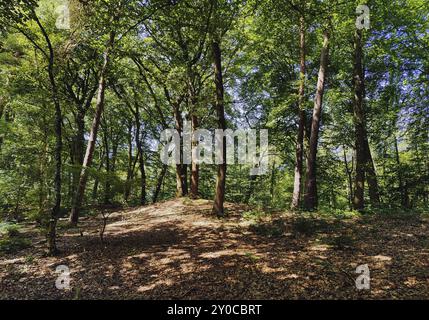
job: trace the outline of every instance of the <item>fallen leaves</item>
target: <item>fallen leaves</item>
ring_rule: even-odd
[[[247,208],[231,204],[226,205],[230,216],[220,220],[211,215],[211,202],[204,200],[184,202],[180,199],[155,205],[113,213],[106,228],[105,244],[101,244],[96,231],[100,224],[95,218],[85,220],[81,226],[85,236],[80,236],[79,230],[64,230],[59,241],[62,251],[59,257],[43,256],[44,244],[33,229],[32,235],[34,247],[17,253],[4,256],[0,261],[0,298],[5,299],[201,299],[377,299],[429,298],[429,249],[427,245],[428,221],[414,217],[399,219],[375,216],[342,220],[316,217],[298,218],[285,214],[265,215],[258,221],[243,220],[241,215]],[[55,288],[55,267],[61,264],[68,265],[71,271],[71,291],[62,291]],[[371,290],[357,290],[354,284],[356,266],[367,263],[371,272]]]

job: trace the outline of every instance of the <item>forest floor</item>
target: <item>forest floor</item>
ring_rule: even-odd
[[[46,241],[34,225],[27,225],[22,233],[32,241],[32,246],[19,252],[0,256],[0,299],[417,299],[429,299],[429,217],[414,215],[367,215],[347,218],[323,217],[288,213],[256,214],[244,205],[227,204],[227,218],[219,219],[211,215],[211,201],[178,199],[144,207],[111,212],[105,234],[105,240],[102,244],[98,232],[102,223],[100,218],[82,218],[78,229],[60,228],[58,244],[61,254],[54,258],[45,255]],[[357,290],[355,283],[357,265],[368,264],[370,272],[370,290]],[[70,290],[58,290],[54,284],[59,274],[55,273],[57,265],[67,265],[70,270]]]

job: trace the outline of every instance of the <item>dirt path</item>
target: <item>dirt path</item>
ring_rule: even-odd
[[[28,298],[47,299],[251,299],[319,299],[429,298],[429,244],[428,219],[419,217],[370,217],[341,220],[337,219],[298,218],[291,215],[276,215],[255,221],[242,218],[242,213],[248,209],[238,205],[228,205],[229,218],[220,220],[210,216],[210,203],[204,200],[192,201],[179,199],[143,208],[129,210],[112,214],[105,235],[106,243],[102,245],[98,236],[99,220],[89,219],[82,221],[83,237],[78,229],[62,232],[59,244],[62,254],[54,258],[44,256],[44,239],[32,232],[33,247],[14,255],[0,257],[0,299]],[[54,271],[58,265],[67,265],[71,272],[71,291],[59,290],[54,286],[57,275]],[[371,274],[371,290],[357,290],[355,284],[357,265],[368,264]]]

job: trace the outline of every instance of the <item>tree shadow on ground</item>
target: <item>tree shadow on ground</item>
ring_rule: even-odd
[[[211,216],[208,206],[191,215],[190,210],[184,210],[187,214],[170,215],[172,220],[159,220],[155,213],[151,219],[144,213],[141,217],[137,214],[128,224],[114,223],[108,227],[105,243],[101,243],[97,234],[90,233],[82,237],[70,234],[63,238],[63,253],[57,258],[40,258],[32,264],[22,262],[1,265],[8,270],[0,270],[0,283],[3,289],[0,294],[1,298],[110,299],[297,299],[428,298],[429,287],[428,248],[421,239],[427,232],[427,223],[417,220],[407,224],[374,218],[370,221],[323,221],[319,219],[303,222],[295,218],[285,217],[262,222],[258,225],[239,225],[236,216],[220,220]],[[62,291],[55,288],[55,267],[61,263],[70,267],[72,291]],[[371,270],[371,291],[357,291],[354,281],[358,275],[354,273],[356,267],[367,262]],[[351,243],[343,247],[337,246],[331,240],[342,236],[350,237]]]

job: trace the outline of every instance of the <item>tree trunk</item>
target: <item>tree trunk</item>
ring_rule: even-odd
[[[220,46],[217,41],[213,41],[212,45],[214,64],[214,69],[216,92],[216,100],[215,105],[217,116],[218,128],[222,130],[226,130],[226,124],[224,106],[224,90],[222,68],[222,59]],[[226,137],[223,137],[222,146],[222,163],[218,165],[217,177],[215,195],[213,209],[213,213],[219,216],[224,216],[224,205],[226,181],[226,173],[227,169],[226,156]]]
[[[109,205],[113,203],[114,194],[112,191],[112,181],[114,181],[114,177],[116,169],[116,162],[118,149],[118,145],[117,141],[113,140],[112,143],[112,156],[109,160],[109,156],[107,156],[106,161],[106,171],[107,175],[106,179],[105,198],[105,204]],[[107,166],[107,162],[109,162],[109,166]],[[107,139],[106,137],[106,141],[107,143]]]
[[[369,145],[368,139],[366,136],[364,140],[365,145],[366,157],[366,177],[368,186],[369,194],[371,205],[375,207],[379,205],[380,203],[380,199],[378,183],[374,164]]]
[[[364,91],[364,78],[362,63],[362,31],[357,29],[355,32],[354,51],[354,69],[353,74],[354,96],[353,106],[355,129],[356,166],[355,181],[355,186],[353,202],[354,209],[359,210],[364,210],[364,190],[366,158],[365,135],[366,137],[365,120],[363,107]]]
[[[77,168],[81,166],[83,162],[84,158],[85,124],[84,118],[85,114],[82,110],[78,110],[75,121],[77,129],[72,146],[72,163],[74,167],[72,175],[72,206],[75,198],[79,182],[80,172]]]
[[[317,206],[317,193],[316,170],[316,161],[321,114],[325,83],[328,64],[329,52],[329,32],[325,31],[323,35],[324,40],[321,52],[320,67],[319,72],[312,119],[310,141],[307,162],[307,166],[306,187],[304,199],[304,206],[306,210],[314,210]]]
[[[349,209],[352,210],[353,208],[353,182],[352,173],[353,169],[351,168],[349,168],[349,163],[348,165],[346,150],[343,145],[343,153],[345,168],[346,173],[348,181],[348,195]]]
[[[190,192],[190,196],[193,200],[199,197],[199,165],[196,163],[194,155],[192,156],[191,173],[191,181]],[[194,113],[191,117],[192,127],[192,133],[193,133],[197,130],[198,126],[198,119],[197,117]],[[194,148],[198,145],[198,141],[196,141],[193,136],[192,141],[192,148]]]
[[[410,206],[410,202],[409,197],[407,190],[406,185],[404,182],[401,165],[399,151],[398,144],[396,136],[394,136],[395,151],[395,155],[397,166],[397,173],[399,184],[399,189],[401,197],[401,203],[402,207],[407,208],[411,207]]]
[[[183,163],[181,167],[182,171],[182,175],[183,189],[183,194],[184,196],[188,195],[189,191],[188,190],[188,165],[184,164]]]
[[[145,169],[143,145],[142,139],[143,139],[141,132],[141,124],[139,107],[136,103],[135,108],[135,112],[132,113],[134,113],[136,129],[135,141],[138,153],[139,153],[139,161],[138,159],[140,174],[141,174],[140,187],[140,204],[145,206],[146,202],[146,174]]]
[[[99,81],[95,115],[93,121],[85,155],[79,181],[78,189],[76,195],[76,199],[70,215],[70,223],[73,225],[77,225],[79,214],[81,207],[86,187],[88,176],[88,170],[92,163],[93,156],[101,117],[104,107],[104,101],[106,85],[106,75],[110,58],[110,54],[114,45],[115,33],[111,30],[109,42],[104,53],[104,60],[100,75]]]
[[[56,240],[56,227],[59,211],[60,213],[61,201],[61,186],[62,154],[62,113],[59,100],[58,98],[57,89],[54,84],[54,78],[52,69],[53,67],[53,58],[52,60],[52,66],[48,69],[51,69],[50,74],[51,82],[53,85],[53,91],[55,110],[55,136],[56,140],[54,153],[55,161],[54,188],[54,206],[51,213],[51,217],[48,229],[48,249],[50,254],[53,255],[57,253]]]
[[[124,188],[124,199],[127,203],[131,192],[131,181],[133,173],[133,157],[132,132],[132,128],[133,128],[132,124],[129,124],[128,129],[128,160],[127,173],[126,182]]]
[[[277,163],[273,162],[272,167],[271,175],[270,188],[270,192],[271,202],[273,205],[274,201],[274,193],[275,189],[276,175],[276,164]]]
[[[186,164],[183,164],[183,142],[181,138],[181,142],[180,155],[181,163],[176,164],[176,197],[182,197],[188,194],[187,186],[187,175]],[[179,104],[174,104],[174,113],[176,130],[182,138],[183,132],[183,121],[182,117],[180,113],[180,108]]]
[[[304,133],[306,124],[305,105],[305,76],[306,72],[305,59],[305,24],[304,17],[300,17],[300,78],[298,110],[299,119],[297,139],[296,148],[296,154],[295,152],[296,159],[294,177],[294,187],[291,206],[291,209],[294,210],[298,209],[300,204],[302,185],[303,155],[304,149]]]
[[[111,170],[110,153],[110,149],[108,141],[107,132],[107,125],[104,131],[105,131],[103,135],[104,150],[106,150],[105,157],[105,166],[106,174],[104,186],[104,205],[111,204],[110,197],[111,192],[110,175]]]
[[[139,151],[140,156],[139,157],[139,167],[141,176],[140,185],[140,204],[145,206],[146,202],[146,176],[144,160],[144,156],[142,144],[140,140],[140,138],[135,138],[139,140],[138,144],[137,142],[137,147]]]
[[[49,37],[45,29],[41,23],[34,9],[32,9],[32,15],[41,31],[48,47],[49,51],[48,60],[48,75],[52,92],[52,99],[55,109],[55,145],[54,154],[55,162],[54,185],[54,205],[52,209],[48,227],[48,254],[53,255],[57,254],[56,237],[56,229],[57,221],[61,206],[61,191],[62,155],[62,112],[60,102],[59,95],[54,73],[54,51]]]
[[[369,145],[366,124],[364,104],[365,92],[365,76],[363,62],[362,31],[358,29],[355,31],[354,44],[354,67],[353,74],[354,96],[353,106],[355,129],[356,163],[355,188],[353,202],[354,209],[359,210],[363,210],[365,206],[364,201],[364,183],[366,178],[368,184],[370,200],[373,206],[377,206],[380,202],[379,189],[374,165]]]
[[[46,178],[47,174],[46,171],[47,161],[47,157],[49,153],[48,148],[48,131],[46,127],[44,127],[43,134],[43,146],[42,151],[39,162],[39,171],[38,175],[39,179],[39,190],[38,194],[39,214],[43,214],[45,211],[46,202],[47,198],[46,185]],[[39,217],[37,222],[40,224],[41,223],[41,219]]]
[[[157,202],[162,186],[164,179],[168,169],[168,167],[167,165],[163,165],[159,176],[158,177],[156,188],[153,197],[152,202],[155,203]]]
[[[95,200],[96,200],[98,196],[98,193],[99,179],[97,175],[95,178],[93,189],[92,192],[92,199]],[[100,172],[103,166],[103,164],[104,150],[102,153],[100,150],[99,160],[99,164],[97,172]]]

